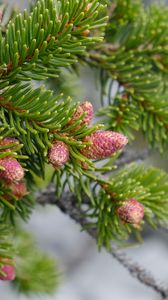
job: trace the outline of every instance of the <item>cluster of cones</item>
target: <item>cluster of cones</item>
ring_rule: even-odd
[[[87,142],[89,145],[85,147],[80,150],[81,154],[87,158],[95,160],[99,159],[103,159],[109,157],[116,152],[123,149],[126,145],[128,141],[127,137],[120,133],[111,131],[98,130],[90,135],[83,138],[83,143]],[[127,199],[119,206],[117,210],[117,214],[121,221],[127,223],[132,224],[136,227],[138,227],[144,217],[144,206],[139,202],[135,199]],[[48,157],[49,161],[55,169],[62,167],[70,158],[69,150],[69,146],[65,143],[56,139],[53,143],[51,148],[48,153]],[[84,117],[81,122],[80,126],[84,125],[89,126],[91,123],[93,116],[93,107],[91,103],[87,101],[85,101],[78,106],[74,114],[69,123],[71,125],[75,123],[78,120],[84,115]],[[77,126],[76,130],[80,128]]]
[[[1,159],[0,160],[0,178],[2,181],[5,187],[6,188],[10,190],[17,200],[18,200],[22,198],[27,194],[27,190],[26,185],[23,179],[24,177],[24,170],[20,163],[17,160],[17,159],[11,156],[7,156]],[[11,145],[15,144],[19,144],[18,140],[14,138],[5,138],[1,140],[0,141],[0,149],[4,149],[0,151],[1,152],[9,152],[11,149]],[[7,200],[11,200],[9,199],[8,198],[8,194],[4,196]]]
[[[24,177],[24,170],[20,163],[13,157],[9,155],[1,159],[0,160],[0,178],[3,184],[3,185],[7,191],[3,196],[6,200],[11,201],[13,196],[14,196],[16,200],[19,200],[23,198],[27,193],[27,189],[26,184],[23,179]],[[0,280],[10,281],[15,279],[15,272],[14,261],[11,259],[4,259],[0,258],[0,260],[3,265],[0,269]],[[1,152],[9,152],[11,149],[11,145],[14,144],[19,144],[18,140],[14,138],[5,138],[1,140],[0,141],[0,149],[4,149],[0,151]]]
[[[98,130],[83,138],[83,143],[87,142],[87,146],[86,146],[80,150],[81,154],[85,157],[93,160],[102,159],[109,157],[116,152],[124,148],[128,142],[127,137],[120,133],[111,131]],[[13,156],[7,156],[7,157],[0,159],[0,178],[6,188],[10,190],[17,200],[23,198],[27,193],[26,185],[23,179],[24,177],[24,170],[20,163]],[[122,203],[120,207],[117,209],[117,213],[121,221],[135,225],[140,224],[144,216],[144,206],[135,199],[128,199]],[[61,168],[70,160],[70,152],[69,145],[60,140],[54,140],[51,147],[48,152],[48,160],[55,169]],[[77,107],[69,123],[70,126],[80,119],[81,119],[81,124],[75,128],[77,130],[84,125],[89,127],[93,118],[93,107],[91,103],[86,100]],[[15,270],[11,260],[4,260],[4,266],[0,270],[1,271],[0,280],[13,280],[15,277]],[[19,144],[19,141],[14,138],[5,138],[0,141],[0,146],[3,150],[0,151],[6,152],[10,151],[10,146],[13,144]],[[10,200],[8,194],[7,194],[5,199]]]
[[[103,159],[109,157],[114,153],[124,148],[128,142],[127,137],[120,133],[111,131],[97,130],[97,131],[83,138],[83,143],[87,143],[90,145],[85,147],[80,150],[81,154],[87,158],[95,160],[98,159]],[[53,144],[48,153],[48,157],[49,161],[55,168],[59,168],[63,166],[70,158],[69,151],[69,146],[65,143],[56,139]],[[89,126],[92,120],[93,116],[93,107],[91,103],[87,101],[85,101],[78,106],[71,119],[69,123],[71,125],[75,123],[78,120],[84,115],[84,117],[81,122],[80,126],[84,125]],[[77,126],[76,130],[80,128]]]

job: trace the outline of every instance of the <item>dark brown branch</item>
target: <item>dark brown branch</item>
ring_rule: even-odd
[[[78,207],[76,198],[72,193],[68,192],[64,193],[60,199],[56,201],[55,194],[55,189],[53,185],[50,185],[48,188],[37,194],[37,202],[43,205],[50,204],[54,204],[58,206],[62,212],[68,215],[79,224],[83,227],[87,224],[87,219],[83,218],[81,209]],[[166,299],[168,296],[168,290],[160,283],[154,278],[152,274],[145,269],[138,265],[137,263],[133,262],[123,253],[116,247],[113,247],[109,253],[129,271],[132,276],[136,278],[142,283],[147,286],[153,289],[162,296],[162,299]],[[96,239],[96,229],[87,229],[87,231],[92,238]]]
[[[139,280],[139,281],[147,286],[151,287],[153,289],[162,296],[162,299],[167,299],[168,295],[168,291],[167,288],[164,287],[164,285],[154,278],[154,276],[147,270],[139,265],[138,263],[134,262],[126,256],[126,255],[116,248],[114,250],[114,247],[110,253],[129,271],[131,275]]]
[[[142,161],[146,159],[149,155],[150,154],[150,150],[146,149],[139,151],[134,150],[127,148],[129,149],[127,149],[123,151],[118,159],[115,164],[119,167],[117,168],[119,168],[125,165],[126,164],[133,162]]]

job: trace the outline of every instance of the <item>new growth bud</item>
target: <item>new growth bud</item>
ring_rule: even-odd
[[[0,150],[1,151],[5,151],[3,152],[8,151],[10,151],[10,149],[11,144],[18,144],[19,146],[19,141],[15,138],[10,137],[2,139],[0,141],[0,148],[3,146],[8,146],[10,147],[2,150]],[[14,147],[11,148],[12,150],[13,148]]]
[[[9,260],[6,260],[6,265],[3,266],[0,270],[1,271],[5,274],[4,275],[0,275],[0,280],[7,281],[11,281],[15,279],[15,270],[14,266],[8,264]]]
[[[86,148],[81,149],[81,153],[88,158],[95,159],[102,159],[110,156],[117,151],[123,149],[125,145],[129,142],[128,141],[127,137],[120,133],[109,131],[105,131],[101,130],[93,133],[89,136],[86,136],[83,141],[85,142],[89,142],[92,144],[91,145],[84,147]]]
[[[144,214],[144,206],[135,199],[130,199],[123,202],[122,206],[119,207],[117,211],[118,213],[119,218],[123,221],[127,223],[134,224],[141,224],[139,223],[143,220]]]
[[[24,176],[24,171],[22,167],[18,161],[15,158],[11,157],[5,157],[7,158],[0,159],[0,167],[2,167],[5,169],[3,170],[0,169],[0,178],[4,179],[8,181],[12,181],[16,182],[22,180]]]
[[[64,142],[60,141],[54,141],[52,146],[50,150],[49,148],[48,157],[49,161],[53,166],[55,168],[59,168],[63,166],[69,159],[69,149],[67,145]]]
[[[25,182],[21,181],[19,182],[7,182],[5,183],[5,187],[9,188],[10,189],[12,193],[18,200],[23,198],[23,197],[27,195],[28,191],[27,193],[27,188]]]
[[[70,124],[72,124],[81,118],[81,117],[85,112],[85,116],[81,123],[81,125],[85,125],[89,126],[93,117],[93,108],[92,104],[88,101],[84,101],[86,102],[81,103],[77,108],[74,114],[71,119]]]

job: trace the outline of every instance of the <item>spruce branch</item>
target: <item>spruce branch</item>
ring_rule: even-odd
[[[168,125],[167,108],[167,24],[166,20],[168,13],[167,7],[155,5],[145,9],[141,1],[122,1],[118,0],[114,2],[115,6],[108,24],[106,28],[105,41],[99,45],[84,58],[86,62],[92,66],[96,66],[100,69],[105,71],[105,75],[101,76],[101,83],[103,86],[102,90],[105,91],[109,88],[108,95],[110,99],[109,105],[105,108],[101,109],[99,113],[107,124],[107,128],[113,129],[115,127],[120,131],[128,135],[129,139],[133,137],[132,128],[138,130],[142,130],[149,143],[154,147],[158,148],[162,153],[167,147],[167,129]],[[120,89],[114,99],[111,95],[111,80],[119,82]]]
[[[14,254],[14,249],[12,243],[11,244],[12,238],[12,231],[10,226],[2,223],[0,225],[0,257],[5,258],[12,258]]]
[[[38,80],[43,80],[49,77],[53,77],[57,76],[56,71],[59,67],[66,67],[77,62],[77,54],[84,52],[86,48],[103,39],[100,37],[94,37],[90,36],[90,32],[98,28],[103,28],[106,24],[107,17],[97,17],[104,7],[97,1],[95,1],[88,10],[87,7],[90,3],[90,0],[82,1],[74,1],[71,3],[65,0],[61,1],[45,0],[36,1],[36,5],[32,7],[30,14],[26,10],[23,16],[19,14],[12,20],[9,22],[4,38],[1,31],[0,44],[0,69],[1,79],[0,88],[3,88],[14,82],[33,79]]]
[[[167,109],[167,30],[168,9],[153,7],[146,12],[140,0],[115,0],[109,11],[110,19],[105,31],[105,41],[102,43],[103,30],[106,25],[107,18],[104,14],[105,3],[110,4],[107,0],[98,1],[82,0],[64,1],[50,0],[38,0],[31,7],[30,12],[25,11],[23,16],[20,14],[14,17],[0,35],[0,180],[0,216],[3,223],[11,223],[16,227],[15,220],[18,214],[26,221],[34,204],[31,195],[27,195],[27,188],[32,192],[36,185],[35,177],[46,178],[46,164],[52,164],[51,180],[54,184],[36,196],[40,204],[51,203],[58,205],[61,210],[67,213],[96,239],[99,247],[105,247],[134,275],[142,282],[154,288],[164,297],[167,293],[153,278],[137,265],[124,258],[115,247],[111,250],[111,241],[127,240],[132,232],[138,237],[145,222],[156,228],[158,224],[167,225],[168,211],[168,175],[159,169],[146,167],[138,163],[149,154],[148,150],[141,153],[134,153],[128,150],[118,158],[120,152],[128,142],[127,136],[132,139],[132,129],[142,129],[151,144],[160,148],[161,151],[167,147],[168,114]],[[108,107],[104,107],[98,114],[105,119],[108,129],[115,128],[115,132],[102,130],[102,124],[90,125],[93,115],[93,106],[88,100],[80,104],[73,104],[70,98],[64,99],[63,95],[53,95],[52,91],[47,91],[44,87],[36,88],[24,81],[41,80],[58,76],[59,69],[63,67],[67,68],[81,59],[101,70],[102,95],[109,83],[108,98]],[[48,291],[52,289],[55,280],[47,283],[46,289],[28,279],[32,286],[25,286],[23,273],[18,280],[21,284],[20,290]],[[2,243],[0,242],[0,260],[3,248],[8,252],[3,255],[11,255],[10,243],[3,245],[5,232],[2,227]],[[45,270],[51,270],[51,260],[41,266],[42,276],[45,283]],[[25,271],[33,274],[32,281],[36,276],[37,268],[30,269],[29,264],[25,264]],[[30,254],[29,258],[34,265],[41,265],[43,257],[35,263]],[[117,92],[113,96],[112,89],[116,81],[118,85]],[[122,166],[136,160],[137,164]],[[115,162],[119,170],[116,170]]]
[[[57,288],[59,280],[58,269],[57,265],[53,258],[43,253],[37,246],[32,236],[27,232],[17,229],[15,233],[15,246],[17,254],[15,258],[16,260],[16,277],[13,284],[17,291],[28,296],[35,294],[53,294]]]
[[[71,217],[75,221],[84,229],[88,222],[83,216],[83,213],[77,204],[76,198],[73,194],[68,192],[64,193],[60,199],[56,202],[55,193],[55,188],[52,184],[48,188],[38,193],[36,198],[37,202],[41,205],[45,205],[49,204],[56,205],[60,208],[61,211]],[[109,253],[129,271],[132,276],[136,278],[142,283],[147,286],[151,287],[153,289],[162,296],[163,300],[168,296],[168,292],[166,288],[158,281],[154,278],[152,274],[145,269],[140,266],[136,263],[132,262],[129,258],[118,249],[114,245]],[[97,239],[97,233],[95,229],[86,228],[87,232],[95,239]]]
[[[111,80],[111,81],[108,88],[108,104],[98,110],[97,115],[97,116],[102,118],[103,122],[106,124],[106,128],[114,130],[114,129],[127,135],[130,141],[134,139],[134,135],[135,129],[137,132],[140,128],[140,126],[141,116],[139,108],[138,103],[134,101],[132,101],[132,97],[125,91],[123,92],[119,92],[120,86],[118,89],[118,93],[116,93],[115,97],[112,97],[113,89],[113,80]],[[106,92],[104,91],[104,96],[102,93],[102,99],[107,97]],[[103,90],[106,90],[104,86]]]
[[[105,243],[108,248],[110,240],[116,238],[120,240],[127,239],[127,238],[132,230],[134,231],[134,225],[132,229],[129,224],[121,223],[118,218],[117,213],[118,206],[123,205],[120,203],[125,203],[125,200],[135,199],[144,205],[145,212],[145,216],[144,220],[149,223],[152,227],[156,228],[158,222],[167,225],[167,193],[168,189],[167,180],[167,175],[164,171],[151,167],[146,167],[142,164],[131,164],[126,166],[114,174],[112,174],[108,180],[109,184],[100,190],[97,200],[97,220],[97,226],[99,234],[98,244],[101,245]],[[102,232],[106,233],[103,237]],[[142,228],[139,226],[138,230]]]
[[[164,171],[151,167],[146,167],[142,164],[138,163],[139,164],[132,163],[114,172],[106,173],[105,175],[101,175],[97,172],[93,172],[89,174],[84,172],[77,174],[69,172],[69,178],[64,181],[63,186],[64,188],[59,191],[59,183],[61,180],[54,180],[56,187],[56,197],[58,200],[62,193],[68,189],[75,195],[79,206],[85,205],[83,213],[88,220],[88,228],[96,227],[98,233],[97,238],[98,247],[106,246],[108,250],[111,246],[111,241],[114,240],[120,243],[127,240],[131,234],[135,234],[136,237],[141,236],[143,225],[146,222],[155,229],[157,228],[158,222],[167,225],[167,209],[168,205],[167,196],[168,194],[167,175]],[[129,215],[129,205],[128,208],[128,212],[119,213],[119,208],[123,207],[129,202],[131,206],[131,215]],[[133,211],[135,211],[135,219],[133,216]],[[83,201],[87,195],[87,198],[84,203]]]

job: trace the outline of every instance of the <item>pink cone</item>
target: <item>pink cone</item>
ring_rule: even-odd
[[[2,271],[6,274],[2,275],[0,275],[0,280],[5,281],[11,281],[15,279],[16,273],[15,275],[15,270],[14,266],[10,265],[8,265],[6,264],[5,266],[0,269]]]
[[[117,210],[119,218],[123,221],[127,223],[134,224],[138,224],[143,220],[144,214],[144,206],[139,202],[135,199],[130,199],[124,202],[123,202],[122,206],[117,209],[119,210]]]
[[[49,162],[54,166],[52,167],[58,168],[62,167],[69,159],[69,149],[67,145],[64,142],[60,141],[54,141],[51,149],[49,149],[48,156]]]
[[[82,121],[81,125],[88,125],[86,126],[90,125],[91,121],[93,118],[93,108],[92,104],[88,101],[84,101],[86,102],[81,103],[77,108],[70,122],[70,124],[72,124],[76,121],[80,119],[80,118],[85,112],[85,116],[83,120]]]
[[[10,149],[10,145],[16,143],[14,144],[19,144],[19,142],[16,138],[8,137],[6,138],[5,138],[1,140],[0,141],[0,147],[3,146],[8,146],[9,144],[9,150],[8,148],[6,149],[0,150],[1,151],[5,151],[3,152],[11,150]],[[13,149],[12,147],[11,149]]]
[[[19,182],[9,182],[5,183],[5,187],[9,188],[13,194],[17,199],[22,199],[27,193],[27,188],[25,182],[21,181]]]
[[[83,141],[85,142],[89,142],[92,144],[91,145],[84,147],[86,148],[81,149],[81,153],[88,158],[95,159],[102,159],[110,156],[117,151],[122,149],[127,145],[128,141],[127,137],[120,133],[109,131],[105,131],[101,130],[93,133],[89,136],[86,136]]]
[[[22,167],[18,161],[15,158],[11,157],[5,157],[7,158],[0,159],[0,167],[2,167],[6,170],[0,170],[0,178],[10,181],[12,181],[16,182],[22,180],[24,176],[24,171]]]

